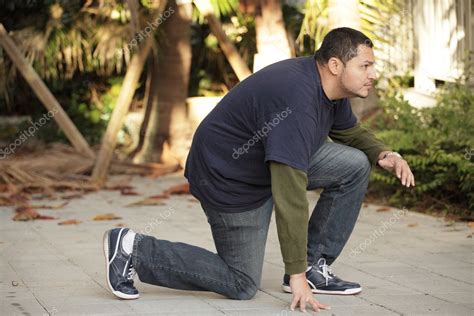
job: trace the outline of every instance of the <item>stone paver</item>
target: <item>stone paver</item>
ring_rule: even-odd
[[[65,219],[77,219],[83,222],[76,226],[58,226],[57,221],[12,222],[13,207],[0,207],[0,294],[1,300],[0,315],[74,315],[87,314],[110,315],[223,315],[294,315],[300,313],[288,311],[291,295],[282,292],[280,286],[284,269],[279,248],[275,224],[273,218],[268,238],[261,289],[253,300],[247,301],[228,300],[217,294],[206,292],[185,292],[136,282],[142,296],[136,301],[122,301],[114,298],[105,286],[105,269],[101,239],[104,231],[119,224],[165,239],[189,243],[215,251],[208,224],[199,204],[190,195],[174,196],[163,206],[125,207],[131,203],[160,193],[172,185],[186,181],[180,173],[157,179],[134,177],[130,179],[140,196],[125,196],[116,191],[103,191],[92,193],[71,201],[66,207],[54,210],[38,210],[43,214]],[[365,204],[349,243],[332,269],[343,278],[360,282],[365,290],[359,295],[346,297],[321,295],[317,296],[321,302],[331,305],[332,309],[321,313],[327,315],[474,315],[474,255],[473,238],[467,238],[473,231],[462,223],[447,224],[444,220],[404,210],[377,211],[380,207]],[[121,220],[99,222],[91,220],[95,215],[110,212],[122,216]],[[307,194],[312,206],[316,203],[318,196],[314,191]],[[111,181],[122,181],[125,177],[114,177]],[[56,206],[61,200],[47,202]],[[44,204],[44,201],[38,201],[33,204]]]

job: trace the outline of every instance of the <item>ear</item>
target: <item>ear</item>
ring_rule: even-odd
[[[332,74],[336,76],[340,74],[342,71],[342,63],[339,59],[335,57],[331,57],[328,61],[327,65],[329,70],[331,73]]]

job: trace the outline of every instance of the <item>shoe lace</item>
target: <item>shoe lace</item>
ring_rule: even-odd
[[[131,281],[133,284],[133,281],[136,275],[137,274],[135,269],[132,263],[130,261],[130,263],[127,274],[127,280]]]
[[[332,271],[330,267],[327,264],[325,259],[324,258],[320,258],[317,263],[319,268],[321,268],[316,271],[319,273],[325,278],[327,287],[329,280],[334,278],[335,276]]]

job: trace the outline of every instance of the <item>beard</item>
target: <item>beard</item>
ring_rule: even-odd
[[[348,87],[343,81],[342,79],[344,76],[344,72],[341,77],[339,79],[339,87],[340,85],[342,91],[346,97],[347,98],[353,98],[357,97],[359,98],[366,99],[369,95],[369,91],[367,91],[367,94],[363,94],[360,92],[358,92],[362,89],[360,87],[357,91],[355,88]]]
[[[339,84],[343,93],[349,98],[356,97],[362,98],[364,99],[368,97],[369,96],[369,92],[365,95],[358,91],[362,90],[360,89],[356,90],[353,88],[351,88],[344,84],[344,83],[341,76],[339,79]]]

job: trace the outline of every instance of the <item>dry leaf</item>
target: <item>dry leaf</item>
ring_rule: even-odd
[[[363,205],[363,208],[367,208],[368,206],[367,202],[366,204],[365,202]]]
[[[16,206],[20,205],[20,206],[28,204],[28,200],[30,199],[30,196],[26,194],[12,194],[9,196],[1,196],[0,199],[0,206]]]
[[[22,205],[26,203],[31,199],[31,195],[26,193],[16,193],[18,194],[13,194],[9,197],[12,202],[16,205]]]
[[[174,195],[189,194],[189,183],[185,183],[183,184],[177,185],[170,188],[163,193],[169,195]]]
[[[414,227],[418,226],[418,223],[412,223],[407,225],[409,227]]]
[[[107,214],[102,214],[96,215],[93,219],[93,221],[106,221],[113,220],[122,219],[121,217],[114,215],[116,214],[110,213],[105,213]]]
[[[58,225],[76,225],[82,223],[81,221],[74,219],[69,219],[71,220],[66,220],[58,223]]]
[[[159,198],[154,197],[150,197],[143,200],[126,205],[126,207],[141,206],[146,206],[161,205],[165,205],[167,204],[163,202],[164,198],[158,197]]]
[[[11,198],[5,197],[0,197],[0,206],[9,206],[14,205],[13,201],[11,200],[9,199]]]
[[[3,183],[1,184],[0,185],[0,192],[9,192],[16,191],[16,187],[14,185],[10,184],[7,184]]]
[[[74,194],[66,195],[61,198],[64,200],[69,200],[73,199],[80,198],[84,195],[80,193],[76,193]]]
[[[389,211],[392,209],[388,207],[382,207],[377,209],[376,208],[376,212],[384,212]]]
[[[37,211],[28,206],[21,206],[16,209],[16,213],[15,215],[12,219],[15,221],[26,221],[39,219],[44,220],[51,220],[56,219],[56,218],[49,216],[40,215]]]
[[[471,228],[474,228],[474,221],[471,221],[467,223],[467,226]]]
[[[148,198],[159,199],[168,199],[170,197],[169,194],[159,194],[157,195],[151,196]]]
[[[140,195],[140,194],[133,190],[134,189],[128,188],[124,188],[120,190],[122,196],[123,195]]]
[[[123,223],[119,223],[114,226],[118,227],[125,227],[125,224]]]
[[[115,185],[110,185],[105,187],[104,190],[113,191],[131,190],[135,188],[134,187],[130,185],[126,184],[113,184]]]
[[[56,205],[31,205],[32,208],[50,209],[58,209],[62,208],[68,204],[70,202],[66,202]]]

